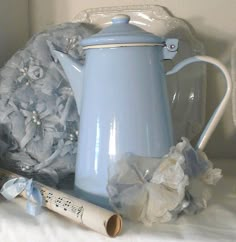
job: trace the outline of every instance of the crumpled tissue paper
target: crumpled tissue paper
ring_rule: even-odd
[[[176,218],[181,214],[194,214],[207,207],[207,202],[211,197],[212,186],[216,184],[222,178],[221,169],[215,169],[203,151],[193,149],[187,138],[182,138],[182,141],[175,146],[170,148],[170,153],[161,158],[151,158],[138,156],[130,153],[126,154],[117,162],[109,167],[109,180],[107,188],[111,204],[113,208],[124,216],[134,221],[138,221],[147,225],[151,225],[156,222],[168,222]]]

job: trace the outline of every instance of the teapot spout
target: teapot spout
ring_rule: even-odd
[[[80,116],[81,104],[82,94],[83,82],[82,78],[83,70],[84,67],[80,64],[74,59],[70,56],[62,52],[55,50],[51,50],[53,51],[53,53],[58,60],[62,66],[65,73],[70,83],[76,102],[77,108]]]

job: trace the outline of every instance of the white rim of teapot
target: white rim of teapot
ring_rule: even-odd
[[[147,46],[160,46],[164,47],[165,45],[165,43],[123,43],[121,44],[113,44],[99,45],[95,45],[87,46],[83,47],[84,50],[89,49],[108,48],[112,48],[125,47],[130,47]]]

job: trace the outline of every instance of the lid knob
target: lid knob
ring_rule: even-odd
[[[112,23],[115,24],[125,23],[129,23],[130,19],[130,16],[123,14],[119,14],[121,15],[117,15],[112,18]]]

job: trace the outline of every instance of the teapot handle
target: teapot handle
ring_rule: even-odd
[[[229,73],[226,68],[221,62],[214,58],[207,56],[193,56],[182,61],[176,65],[169,71],[165,74],[169,75],[173,74],[177,72],[187,65],[196,62],[204,62],[212,64],[220,69],[224,76],[226,81],[226,91],[224,96],[222,100],[215,110],[208,122],[201,135],[197,143],[196,148],[196,149],[203,150],[205,147],[215,129],[223,115],[231,95],[232,89],[232,82]]]

